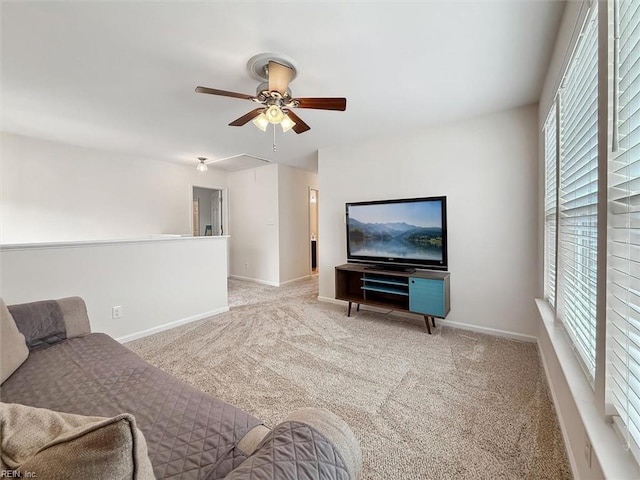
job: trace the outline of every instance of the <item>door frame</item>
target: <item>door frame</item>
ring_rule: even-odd
[[[308,225],[307,233],[308,249],[309,275],[315,275],[312,266],[312,251],[311,235],[312,231],[311,226],[311,191],[316,191],[316,222],[317,226],[316,239],[316,269],[315,274],[319,274],[319,202],[319,188],[314,188],[308,185],[306,203],[307,207]]]
[[[228,188],[224,187],[195,184],[190,184],[188,193],[189,209],[190,218],[189,223],[191,226],[190,230],[193,235],[192,227],[194,211],[193,210],[193,203],[194,199],[193,190],[195,188],[200,188],[210,190],[217,190],[222,192],[221,224],[223,234],[221,236],[229,236],[229,221],[228,198]]]

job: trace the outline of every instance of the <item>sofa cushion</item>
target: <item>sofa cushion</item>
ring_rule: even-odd
[[[67,338],[66,329],[62,310],[59,304],[54,300],[50,300],[14,305],[8,307],[20,332],[25,336],[27,346],[30,351],[46,347],[62,341]]]
[[[122,414],[111,418],[91,417],[55,412],[50,410],[15,404],[0,403],[1,465],[3,470],[19,471],[24,476],[30,475],[36,478],[61,479],[78,478],[128,479],[146,480],[154,478],[150,461],[147,454],[147,446],[143,435],[136,427],[135,419],[130,414]]]
[[[4,382],[28,357],[29,351],[26,344],[24,335],[18,329],[4,301],[0,297],[0,383]]]

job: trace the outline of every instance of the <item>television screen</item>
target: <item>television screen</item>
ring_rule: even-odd
[[[447,269],[446,202],[446,197],[421,198],[351,203],[346,204],[347,238],[347,257],[349,261],[367,262],[443,269]]]

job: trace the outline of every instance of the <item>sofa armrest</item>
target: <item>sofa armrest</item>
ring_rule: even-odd
[[[359,444],[355,436],[347,424],[333,413],[322,409],[307,408],[296,411],[291,414],[267,434],[254,452],[241,464],[226,476],[224,480],[245,480],[286,478],[300,480],[309,480],[319,478],[330,480],[358,480],[362,469],[362,456]]]
[[[341,418],[332,412],[325,409],[313,408],[305,408],[294,411],[285,418],[284,422],[298,422],[306,424],[313,428],[329,440],[337,449],[342,456],[349,471],[351,479],[357,479],[362,469],[362,454],[359,442],[348,424]]]
[[[81,336],[91,332],[86,306],[81,297],[69,297],[58,300],[46,300],[13,305],[9,305],[8,309],[19,331],[24,335],[26,344],[30,351],[46,347],[60,342],[66,339]]]
[[[254,452],[271,430],[262,424],[256,426],[247,432],[238,443],[238,448],[244,455],[248,457]]]
[[[56,300],[62,312],[66,330],[67,338],[77,337],[91,333],[91,328],[86,305],[83,299],[79,297],[69,297]]]

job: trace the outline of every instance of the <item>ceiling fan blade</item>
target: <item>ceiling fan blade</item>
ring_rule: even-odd
[[[292,129],[298,134],[300,134],[310,130],[310,127],[299,117],[296,114],[289,110],[290,111],[287,111],[288,116],[296,123]]]
[[[215,95],[231,97],[245,99],[249,100],[253,100],[255,97],[245,94],[227,91],[209,88],[207,87],[198,86],[195,90],[198,93],[203,93]]]
[[[278,91],[281,95],[285,95],[289,84],[293,76],[293,70],[286,66],[273,61],[269,61],[268,66],[268,75],[269,91]]]
[[[346,108],[346,98],[298,98],[296,99],[299,103],[298,108],[320,109],[323,110],[333,110],[344,111]]]
[[[257,108],[242,116],[229,124],[229,126],[242,126],[249,122],[251,120],[260,115],[264,109],[262,108]]]

